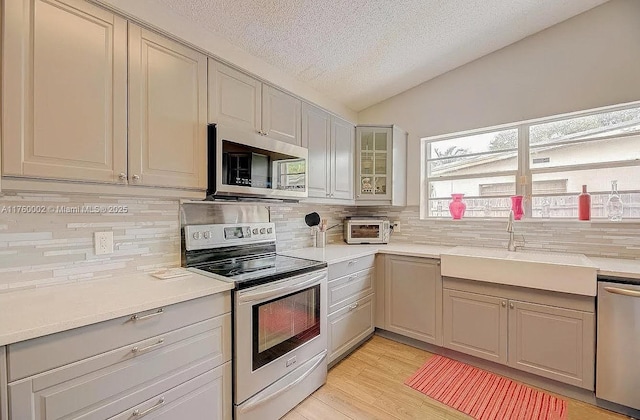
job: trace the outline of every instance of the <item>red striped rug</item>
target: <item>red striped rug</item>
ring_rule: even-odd
[[[436,355],[430,358],[413,376],[406,380],[405,384],[441,402],[478,420],[565,420],[567,409],[565,401],[546,393],[515,382],[511,380],[457,361]]]

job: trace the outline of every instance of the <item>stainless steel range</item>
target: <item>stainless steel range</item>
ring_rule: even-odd
[[[233,343],[234,387],[234,418],[240,420],[260,420],[280,418],[324,383],[327,372],[327,316],[326,312],[327,284],[326,263],[279,255],[275,251],[275,227],[273,223],[241,223],[237,224],[194,225],[184,227],[184,265],[191,270],[222,280],[236,283],[233,295],[234,339]]]

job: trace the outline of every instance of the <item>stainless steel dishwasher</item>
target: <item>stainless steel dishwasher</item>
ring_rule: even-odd
[[[628,407],[633,410],[622,410],[627,414],[637,416],[640,411],[640,280],[598,277],[597,338],[596,387],[596,397],[603,400]]]

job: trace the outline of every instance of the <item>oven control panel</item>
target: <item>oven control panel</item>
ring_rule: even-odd
[[[189,225],[184,227],[184,237],[186,250],[196,250],[216,248],[254,243],[275,241],[276,237],[274,223],[239,223],[237,224]]]

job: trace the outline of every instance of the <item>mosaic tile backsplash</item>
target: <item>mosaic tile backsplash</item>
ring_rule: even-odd
[[[33,287],[114,277],[135,271],[151,271],[180,264],[180,224],[186,213],[197,223],[208,223],[210,217],[224,212],[216,204],[208,205],[197,204],[197,209],[185,212],[178,200],[87,195],[6,192],[0,199],[0,292]],[[410,242],[430,244],[505,247],[508,239],[505,221],[467,220],[453,222],[448,220],[419,220],[419,207],[396,208],[386,207],[353,207],[334,205],[295,204],[259,204],[267,207],[271,219],[276,225],[279,251],[313,246],[312,230],[304,223],[304,215],[315,211],[328,220],[329,226],[338,225],[328,232],[327,243],[343,243],[342,220],[349,215],[379,215],[400,222],[401,232],[392,235],[392,242]],[[581,253],[594,256],[640,259],[640,223],[568,222],[523,222],[516,222],[516,239],[521,246],[524,236],[524,249]],[[100,231],[112,231],[114,235],[114,254],[99,256],[94,254],[93,233]]]
[[[523,221],[515,221],[515,237],[517,245],[525,250],[579,253],[591,256],[633,259],[640,259],[640,222],[636,223],[625,222],[619,223],[592,221],[588,222],[568,221]],[[358,208],[358,215],[385,215],[392,221],[400,221],[400,233],[393,233],[391,242],[416,243],[461,246],[500,247],[507,249],[508,237],[506,230],[506,220],[481,220],[465,219],[456,221],[448,220],[420,220],[420,211],[418,206],[395,209],[391,207]]]

